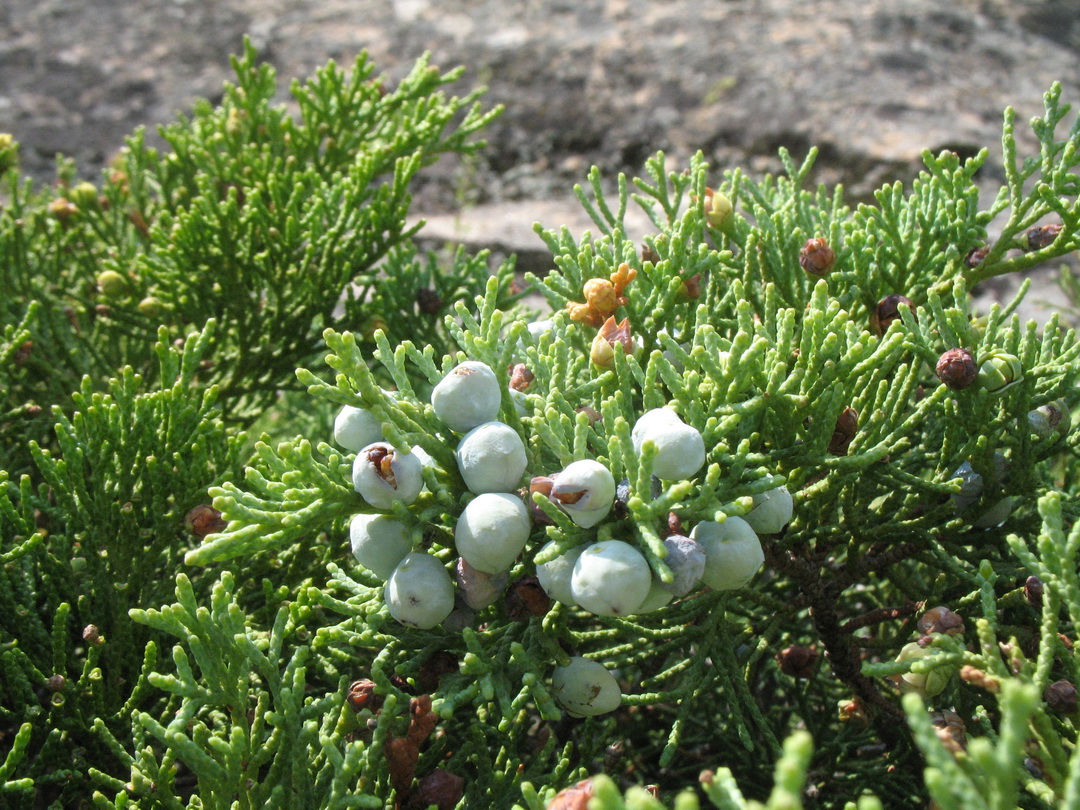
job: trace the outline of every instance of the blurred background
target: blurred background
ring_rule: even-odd
[[[967,157],[987,145],[992,155],[980,178],[988,189],[1000,182],[1002,109],[1011,104],[1022,122],[1041,111],[1041,96],[1055,79],[1065,84],[1064,98],[1080,104],[1080,4],[1073,0],[716,0],[548,0],[443,0],[6,0],[0,7],[0,129],[16,135],[26,171],[48,181],[58,153],[73,157],[92,181],[134,128],[170,121],[201,97],[217,100],[245,33],[278,72],[284,102],[289,80],[306,77],[331,58],[346,66],[365,48],[390,83],[404,74],[424,51],[442,69],[463,65],[467,70],[455,93],[487,85],[486,104],[507,107],[486,136],[490,146],[477,158],[430,168],[413,207],[429,221],[423,234],[433,243],[451,240],[518,254],[523,266],[541,268],[548,257],[531,224],[589,228],[571,192],[593,164],[609,176],[638,172],[647,156],[664,149],[674,170],[701,149],[717,173],[737,166],[754,173],[779,169],[775,151],[783,145],[800,159],[812,144],[821,148],[814,180],[845,185],[849,203],[871,199],[872,190],[893,179],[909,182],[919,171],[921,150],[951,149]],[[1056,295],[1050,268],[1038,272],[1035,298]],[[983,292],[1000,297],[1008,287],[1000,280]]]

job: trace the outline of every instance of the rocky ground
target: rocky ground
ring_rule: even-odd
[[[285,79],[307,76],[330,57],[347,64],[364,48],[392,81],[427,50],[440,67],[467,66],[460,92],[484,83],[490,103],[507,107],[488,135],[489,147],[478,161],[437,165],[419,194],[416,208],[428,216],[427,235],[519,252],[525,262],[542,267],[547,255],[530,225],[588,227],[569,191],[593,163],[609,174],[638,171],[645,157],[663,148],[676,166],[700,149],[717,169],[741,165],[753,172],[775,169],[779,145],[801,155],[812,143],[822,148],[815,180],[845,183],[850,199],[862,199],[883,182],[914,177],[922,149],[993,150],[983,178],[989,188],[1000,179],[1001,110],[1012,104],[1023,121],[1041,110],[1041,95],[1055,79],[1065,83],[1065,96],[1080,103],[1080,6],[1073,0],[843,0],[810,3],[791,0],[576,0],[455,0],[109,0],[7,0],[0,8],[0,130],[11,131],[22,144],[24,166],[46,179],[58,153],[74,156],[89,176],[96,172],[134,127],[168,121],[199,97],[218,98],[245,33]],[[1035,297],[1055,295],[1043,270]]]

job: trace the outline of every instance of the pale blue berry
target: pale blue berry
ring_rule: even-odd
[[[707,521],[696,524],[690,537],[701,544],[706,553],[706,564],[702,582],[715,590],[731,590],[741,588],[750,582],[764,561],[764,553],[758,536],[746,521],[738,517],[729,517],[722,523]]]
[[[658,408],[645,413],[636,423],[632,431],[632,439],[636,453],[640,453],[645,442],[650,441],[658,448],[653,464],[653,474],[664,480],[682,480],[694,476],[705,463],[705,448],[703,438],[698,430],[684,423],[675,412],[667,408]]]
[[[750,511],[742,517],[758,534],[774,534],[780,532],[790,522],[793,512],[793,497],[784,485],[753,496],[753,505]]]
[[[604,519],[610,511],[616,494],[616,486],[613,476],[605,466],[593,460],[586,459],[574,462],[555,475],[549,496],[551,501],[561,507],[576,525],[589,529]]]
[[[696,541],[683,535],[672,535],[663,540],[667,552],[664,561],[671,570],[674,576],[671,583],[662,583],[662,587],[675,596],[682,597],[688,594],[699,584],[705,571],[706,555],[704,548]]]
[[[389,509],[395,500],[409,505],[416,500],[423,486],[421,461],[412,453],[402,453],[386,442],[375,442],[358,452],[353,464],[352,475],[354,487],[370,505],[378,509]]]
[[[471,429],[459,442],[456,454],[459,470],[468,489],[475,494],[513,491],[519,486],[527,464],[527,460],[524,443],[516,431],[501,422],[489,422]]]
[[[652,584],[652,576],[648,563],[638,550],[624,541],[610,540],[592,544],[585,549],[577,560],[571,579],[571,594],[579,606],[592,613],[603,616],[628,616],[636,612],[649,594]]]
[[[334,441],[340,446],[352,452],[357,452],[367,446],[384,439],[379,419],[372,412],[365,409],[346,405],[341,410],[335,419],[334,426]]]
[[[536,566],[536,575],[543,590],[552,598],[564,604],[572,606],[578,605],[571,592],[571,580],[575,564],[585,549],[586,545],[580,545],[547,562]],[[555,545],[555,541],[551,541],[543,547],[542,552],[549,550]]]
[[[384,599],[392,616],[402,624],[423,629],[433,628],[449,616],[454,607],[454,587],[449,575],[439,560],[429,554],[414,552],[407,555],[391,574],[384,588]]]
[[[555,668],[552,679],[552,693],[557,702],[571,715],[577,717],[601,715],[615,710],[621,703],[621,691],[615,677],[600,663],[580,657],[572,657],[567,665]]]
[[[501,405],[502,392],[495,374],[490,367],[480,361],[466,361],[455,367],[434,388],[431,395],[431,403],[438,418],[452,430],[459,432],[465,432],[479,425],[496,419]]]
[[[352,553],[358,562],[382,580],[388,579],[396,567],[412,549],[412,544],[407,527],[400,521],[388,515],[360,513],[354,516],[350,522],[350,537]]]
[[[529,536],[531,526],[528,511],[521,499],[515,495],[504,493],[486,493],[479,495],[468,504],[459,517],[455,529],[455,546],[458,554],[476,570],[490,574],[495,574],[508,569],[524,548]]]

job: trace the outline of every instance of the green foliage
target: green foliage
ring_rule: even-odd
[[[57,190],[35,191],[11,159],[0,177],[0,281],[7,292],[0,307],[4,357],[22,351],[15,368],[7,361],[0,370],[1,466],[20,472],[29,462],[21,451],[29,437],[42,441],[49,428],[48,410],[90,375],[96,390],[124,364],[147,376],[157,369],[150,347],[157,325],[165,324],[174,339],[214,318],[218,336],[203,373],[203,383],[219,385],[220,406],[228,420],[250,424],[292,383],[295,366],[316,352],[323,328],[347,325],[373,331],[378,325],[424,322],[424,338],[441,349],[446,345],[440,315],[481,290],[487,270],[483,257],[457,256],[443,267],[417,256],[406,220],[410,199],[409,186],[421,168],[448,152],[469,153],[480,145],[473,138],[499,111],[481,112],[475,97],[445,98],[441,88],[459,78],[460,70],[442,73],[422,59],[394,89],[387,88],[363,53],[348,73],[331,62],[306,83],[293,82],[292,94],[301,114],[296,118],[275,100],[276,76],[249,44],[234,62],[238,83],[226,86],[221,106],[200,102],[191,116],[161,129],[167,149],[150,148],[141,131],[130,139],[99,187],[74,180],[74,166],[62,162]],[[427,310],[416,303],[427,289]]]
[[[126,727],[131,710],[145,699],[157,653],[153,636],[128,620],[127,611],[138,604],[158,604],[169,596],[170,581],[190,540],[183,517],[204,499],[204,483],[236,475],[240,469],[239,438],[224,426],[216,406],[216,387],[201,389],[196,380],[213,335],[213,322],[205,333],[190,335],[180,350],[169,345],[168,330],[161,329],[155,351],[160,363],[157,386],[149,386],[129,367],[109,383],[108,393],[94,393],[92,380],[86,377],[69,416],[55,406],[56,453],[30,443],[35,471],[14,481],[0,471],[0,658],[4,696],[0,719],[6,728],[32,724],[26,740],[21,732],[8,756],[7,778],[35,787],[39,795],[65,802],[86,794],[89,769],[123,773],[119,746],[105,744],[94,728],[99,725],[104,733]]]
[[[11,172],[0,235],[8,282],[24,296],[7,305],[0,342],[10,401],[3,411],[18,476],[0,472],[0,662],[4,692],[2,790],[24,806],[92,800],[100,807],[542,807],[590,773],[594,808],[788,808],[1026,808],[1073,807],[1080,797],[1080,757],[1076,753],[1076,622],[1080,619],[1078,435],[1068,429],[1080,367],[1080,340],[1059,321],[1021,324],[1013,303],[973,313],[969,292],[981,279],[1057,259],[1076,248],[1080,211],[1074,174],[1080,127],[1055,135],[1067,112],[1055,85],[1035,126],[1041,154],[1018,161],[1010,112],[1003,132],[1007,182],[989,210],[979,211],[974,176],[988,156],[929,155],[911,191],[892,185],[851,211],[840,189],[806,189],[815,153],[798,164],[784,151],[785,175],[753,179],[736,170],[714,181],[700,156],[684,172],[666,173],[663,154],[607,195],[598,169],[577,192],[597,231],[540,230],[557,268],[532,284],[554,310],[541,324],[513,302],[508,263],[490,276],[484,256],[418,257],[405,224],[409,181],[442,151],[464,151],[488,117],[437,92],[450,79],[424,65],[385,95],[363,57],[350,75],[330,66],[295,92],[299,120],[272,106],[273,74],[247,50],[220,110],[206,105],[164,132],[169,148],[160,155],[135,137],[101,194],[71,186],[67,207],[33,192]],[[352,485],[354,458],[313,415],[344,404],[370,411],[396,453],[424,458],[422,493],[381,510],[403,523],[414,548],[458,573],[455,531],[470,494],[453,452],[459,440],[431,405],[431,389],[467,358],[490,366],[502,392],[497,417],[522,438],[528,463],[518,486],[535,518],[527,544],[488,605],[458,603],[440,625],[424,630],[395,621],[379,577],[352,562],[345,539],[351,515],[378,512]],[[760,494],[784,485],[795,500],[789,525],[759,538],[765,570],[736,590],[701,587],[645,613],[602,617],[537,592],[536,567],[592,542],[618,539],[641,551],[656,588],[674,578],[665,536],[747,516]],[[583,528],[540,481],[580,459],[596,459],[619,481],[618,500],[603,521]],[[706,462],[683,480],[660,480],[658,442],[635,445],[632,430],[645,411],[666,406],[701,435]],[[604,664],[623,699],[611,713],[582,719],[563,712],[551,675],[574,655]],[[285,442],[262,437],[241,473],[238,435],[224,425],[257,417],[297,366],[296,384],[272,430],[303,429]],[[182,516],[208,490],[228,525],[196,545],[181,533]],[[938,379],[938,357],[965,347],[979,370],[965,387]],[[51,379],[41,371],[50,351],[76,352],[85,340],[98,354]],[[34,442],[27,403],[48,398],[56,443]],[[628,206],[642,207],[656,228],[641,247],[625,238]],[[140,338],[157,319],[159,372],[148,370]],[[1053,405],[1066,413],[1056,425],[1032,412]],[[81,379],[70,413],[57,395]],[[1006,218],[1000,238],[984,245],[998,216]],[[329,375],[308,370],[323,349]],[[903,294],[894,318],[879,302]],[[197,326],[180,352],[168,341]]]
[[[542,231],[559,269],[535,283],[555,310],[550,330],[532,330],[499,307],[495,282],[472,314],[462,305],[446,324],[460,351],[440,358],[432,348],[380,336],[369,357],[351,333],[325,332],[333,384],[303,369],[297,375],[316,397],[369,409],[395,447],[418,447],[432,459],[420,498],[391,512],[412,529],[415,546],[451,563],[456,519],[469,497],[451,451],[456,442],[414,381],[435,385],[462,358],[486,362],[507,390],[509,365],[523,362],[534,376],[521,403],[506,390],[499,416],[526,441],[529,476],[554,474],[572,460],[595,457],[628,485],[623,514],[582,530],[541,494],[531,499],[554,523],[539,527],[510,576],[512,582],[568,548],[615,537],[637,545],[660,580],[670,576],[661,539],[673,522],[686,527],[747,512],[754,495],[783,483],[795,496],[795,516],[783,534],[763,539],[768,574],[739,592],[697,592],[648,614],[606,619],[563,605],[522,623],[501,602],[479,613],[476,629],[399,630],[379,648],[399,676],[418,682],[426,648],[452,652],[462,679],[445,677],[433,694],[447,736],[460,740],[453,759],[492,773],[483,802],[497,806],[503,779],[515,779],[522,762],[510,755],[491,770],[491,741],[468,736],[463,729],[510,721],[518,704],[558,742],[524,767],[565,775],[555,786],[598,763],[614,740],[622,750],[607,767],[665,781],[668,789],[719,757],[752,796],[768,796],[771,770],[790,728],[804,725],[818,745],[800,775],[819,774],[811,788],[820,806],[843,806],[871,786],[885,805],[904,807],[924,800],[919,749],[928,745],[924,721],[908,734],[894,678],[966,713],[982,704],[957,684],[956,671],[971,658],[958,638],[930,632],[916,654],[900,652],[918,635],[906,622],[938,603],[958,609],[1013,593],[1030,568],[1006,538],[1038,532],[1037,496],[1064,484],[1056,464],[1076,439],[1032,432],[1028,413],[1063,396],[1071,406],[1080,342],[1054,319],[1041,328],[1012,316],[1018,301],[977,318],[967,292],[988,270],[966,259],[1004,204],[979,213],[973,177],[986,152],[963,163],[950,153],[930,157],[911,194],[890,187],[853,213],[841,204],[841,192],[802,189],[814,155],[782,177],[755,181],[732,171],[713,193],[699,159],[684,173],[664,174],[662,155],[647,163],[647,178],[620,182],[615,204],[605,201],[598,171],[579,193],[600,235]],[[244,486],[229,484],[212,491],[230,526],[187,555],[193,565],[285,548],[318,526],[342,537],[345,517],[370,508],[350,485],[351,456],[309,437],[261,448]],[[576,727],[554,720],[546,679],[569,650],[600,661],[617,673],[625,697],[614,717],[591,719]],[[707,450],[706,467],[690,480],[657,482],[652,475],[655,447],[634,453],[629,430],[643,412],[667,404],[701,433]],[[579,315],[589,282],[633,270],[615,314],[627,321],[636,348],[601,369],[592,361],[597,328]],[[948,388],[933,373],[940,353],[962,345],[978,359],[1014,355],[1020,371],[1013,384]],[[799,265],[802,245],[817,236],[836,246],[834,269],[816,280]],[[630,202],[642,206],[658,228],[641,252],[624,237],[623,218]],[[1072,164],[1074,147],[1046,144],[1043,151],[1060,157],[1030,182],[1048,184],[1061,196],[1072,188],[1057,167]],[[800,648],[828,655],[831,670],[794,678],[780,651]],[[882,297],[895,292],[911,300],[888,329],[873,331],[871,317]],[[1002,760],[993,806],[1007,806],[1021,783],[1013,760]],[[364,591],[366,627],[392,627],[375,591]],[[728,195],[736,209],[725,221],[710,221],[710,194]],[[1043,260],[1068,251],[1075,220],[1063,216],[1063,226]],[[1038,203],[1003,194],[1026,228]],[[982,489],[971,497],[961,471],[965,464],[982,478]],[[858,414],[848,442],[836,442],[848,408]],[[1047,95],[1047,121],[1062,118],[1055,90]],[[1027,714],[1003,728],[1022,741]],[[334,568],[335,582],[376,582]],[[984,596],[987,567],[1002,586]],[[1059,496],[1074,515],[1077,495],[1069,488]]]

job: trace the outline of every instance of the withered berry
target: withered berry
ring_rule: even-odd
[[[833,434],[827,449],[829,453],[839,456],[846,455],[850,444],[858,430],[858,412],[847,406],[837,419]]]
[[[382,702],[382,697],[375,693],[375,683],[369,679],[361,679],[352,683],[349,688],[346,699],[350,707],[357,712],[367,709],[374,710],[378,709]]]
[[[1061,231],[1063,226],[1060,224],[1050,224],[1034,227],[1025,232],[1021,240],[1023,248],[1026,252],[1030,252],[1039,250],[1049,246],[1056,240]]]
[[[797,678],[811,678],[815,674],[818,655],[816,648],[799,645],[792,645],[777,654],[776,659],[780,669],[784,674]]]
[[[226,522],[222,519],[220,511],[207,504],[200,504],[189,511],[185,519],[185,525],[191,533],[199,537],[204,537],[210,534],[222,532],[226,527]]]
[[[914,315],[914,304],[906,297],[899,294],[892,294],[883,298],[871,315],[871,328],[875,335],[882,336],[887,332],[890,325],[901,317],[898,308],[900,304],[907,305]]]
[[[978,373],[978,368],[970,351],[965,348],[956,348],[945,351],[940,357],[936,366],[936,373],[941,382],[954,391],[964,389],[975,383]]]
[[[824,238],[819,237],[807,240],[800,251],[799,258],[800,265],[810,276],[823,277],[829,273],[835,263],[835,253]]]
[[[504,601],[504,606],[510,619],[516,621],[524,621],[534,617],[544,616],[550,609],[552,601],[541,585],[539,580],[536,576],[526,575],[511,583],[507,591]]]
[[[1074,685],[1066,680],[1059,680],[1047,686],[1044,692],[1044,698],[1051,709],[1058,714],[1069,715],[1075,714],[1078,703],[1077,691]]]
[[[1025,598],[1032,607],[1041,608],[1043,601],[1044,586],[1041,580],[1035,576],[1029,576],[1025,582],[1023,590]]]
[[[951,636],[962,635],[965,629],[963,618],[953,611],[943,606],[939,606],[926,611],[919,619],[917,625],[920,631],[925,634],[939,633]]]

